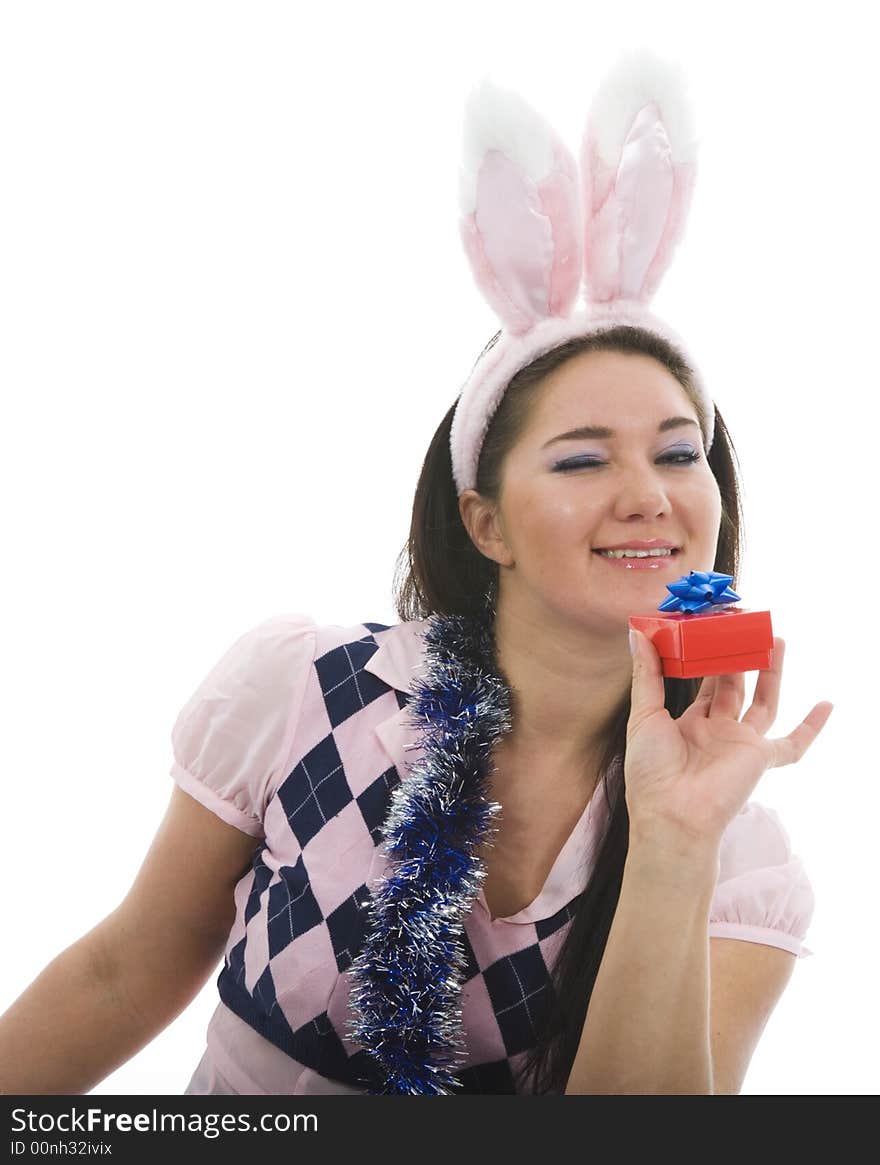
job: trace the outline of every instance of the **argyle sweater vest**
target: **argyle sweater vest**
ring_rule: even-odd
[[[363,668],[378,648],[374,633],[387,630],[387,624],[363,623],[364,635],[323,650],[320,638],[291,752],[295,762],[266,807],[265,836],[235,894],[244,904],[245,936],[227,951],[217,984],[222,1002],[268,1041],[320,1075],[366,1091],[379,1083],[379,1066],[365,1050],[352,1043],[344,1028],[350,982],[346,973],[363,944],[368,920],[366,905],[389,860],[381,851],[382,831],[394,787],[403,778],[368,728],[373,703],[382,700],[386,717],[410,699]],[[518,950],[481,966],[469,939],[467,919],[462,937],[467,960],[463,986],[481,975],[480,994],[490,1010],[495,1052],[488,1058],[471,1048],[455,1094],[517,1093],[511,1060],[535,1045],[534,1015],[543,992],[552,990],[547,951],[556,948],[577,904],[576,898],[551,918],[529,925],[528,941]],[[282,863],[273,854],[297,855]]]

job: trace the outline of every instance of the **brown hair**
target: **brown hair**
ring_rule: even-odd
[[[519,1092],[564,1093],[586,1017],[587,1009],[617,905],[628,847],[629,823],[624,794],[623,767],[612,762],[624,756],[630,701],[628,693],[609,722],[600,766],[609,808],[608,824],[588,886],[570,905],[573,915],[570,928],[552,970],[552,987],[543,997],[543,1012],[537,1022],[537,1037],[517,1083]],[[395,573],[394,602],[400,620],[422,620],[435,613],[481,616],[487,591],[497,588],[498,564],[478,551],[462,522],[452,472],[449,437],[457,400],[444,418],[431,441],[416,488],[409,537],[399,557]],[[693,372],[679,353],[662,338],[635,326],[620,326],[564,343],[520,370],[512,379],[489,425],[479,458],[476,489],[484,498],[498,502],[504,461],[528,425],[542,379],[567,360],[586,351],[609,351],[653,356],[677,379],[704,420],[693,386]],[[722,418],[716,407],[713,442],[707,458],[721,495],[722,515],[713,570],[738,577],[743,539],[742,506],[735,451]],[[696,697],[700,680],[665,678],[665,705],[673,719],[681,715]],[[499,332],[489,343],[481,356],[498,340]]]

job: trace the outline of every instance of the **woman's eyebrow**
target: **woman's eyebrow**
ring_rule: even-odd
[[[541,448],[545,448],[554,443],[565,440],[592,438],[612,438],[616,435],[612,429],[600,426],[583,426],[566,432],[548,440]],[[658,425],[658,433],[664,432],[671,429],[687,425],[692,425],[699,428],[697,422],[690,418],[677,416],[667,418]]]

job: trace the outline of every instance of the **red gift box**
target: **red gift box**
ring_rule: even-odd
[[[631,616],[629,622],[632,627],[644,633],[651,641],[661,657],[664,677],[691,678],[768,669],[772,664],[773,636],[770,612],[716,606],[700,613],[673,612],[644,616]]]

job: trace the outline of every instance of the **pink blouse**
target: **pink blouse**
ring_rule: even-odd
[[[393,688],[364,705],[335,731],[344,748],[345,779],[356,796],[365,787],[366,773],[393,764],[402,777],[418,755],[415,729],[405,723],[407,710],[395,693],[408,693],[423,663],[425,620],[385,627],[366,623],[351,627],[317,626],[307,614],[291,613],[272,617],[243,634],[211,669],[180,712],[172,731],[174,761],[170,773],[181,788],[225,821],[261,842],[268,836],[275,792],[324,731],[314,663],[331,651],[369,639],[379,646],[362,668]],[[711,906],[708,935],[779,947],[801,958],[814,953],[803,944],[815,907],[809,879],[775,810],[750,800],[729,825],[722,840],[719,876]],[[567,925],[548,933],[547,920],[556,918],[587,885],[608,813],[602,781],[562,848],[539,895],[517,914],[492,920],[482,890],[466,922],[467,937],[479,967],[486,968],[538,949],[549,968],[564,938]],[[207,1028],[207,1048],[187,1088],[187,1093],[302,1094],[358,1094],[363,1091],[320,1075],[265,1038],[221,1001]],[[273,966],[276,992],[296,1011],[296,1023],[325,1012],[338,1030],[350,1013],[347,1002],[348,976],[341,971],[317,925],[304,954],[286,965],[292,981],[278,983],[281,968]],[[506,1046],[483,975],[474,975],[462,988],[463,1023],[472,1063],[479,1065],[503,1061]],[[373,889],[382,871],[347,830],[346,808],[324,827],[332,832],[319,894],[332,899],[336,869],[341,887],[346,861],[368,861]],[[247,933],[256,934],[253,907],[245,919],[255,874],[250,870],[235,887],[236,917],[226,948],[226,958]],[[295,863],[298,853],[266,853],[272,868]],[[525,1053],[509,1057],[512,1067],[525,1060]],[[526,992],[518,1005],[528,1014]],[[268,894],[262,895],[261,910],[268,910]]]

